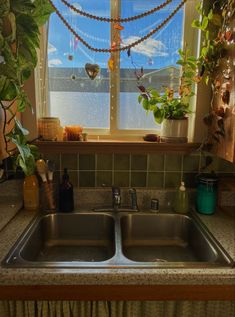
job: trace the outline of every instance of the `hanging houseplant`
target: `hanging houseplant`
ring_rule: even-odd
[[[200,19],[192,21],[192,26],[198,29],[202,32],[202,44],[200,52],[199,59],[201,70],[201,76],[203,76],[205,81],[211,88],[212,97],[209,111],[205,116],[203,120],[208,129],[207,136],[201,146],[201,150],[211,151],[220,154],[218,150],[223,148],[223,154],[225,158],[230,159],[229,150],[229,143],[226,143],[226,139],[232,139],[229,134],[233,131],[233,127],[234,123],[230,120],[231,116],[234,112],[234,104],[232,96],[234,93],[234,60],[235,38],[235,24],[234,20],[235,10],[235,4],[234,0],[218,0],[216,1],[208,1],[208,3],[199,2],[196,7],[197,10],[200,15]]]
[[[40,34],[39,27],[45,23],[53,10],[47,0],[0,0],[0,102],[3,121],[2,132],[5,144],[5,157],[10,156],[15,156],[15,161],[22,169],[25,174],[28,175],[27,169],[30,164],[30,171],[33,163],[34,165],[34,158],[35,146],[28,144],[26,137],[28,131],[21,126],[19,118],[20,114],[25,111],[26,107],[32,107],[24,88],[24,83],[31,75],[37,64],[37,48],[39,48],[39,40]],[[16,147],[8,146],[13,143]]]
[[[24,88],[24,83],[31,75],[37,64],[37,48],[39,48],[39,40],[40,34],[39,27],[44,24],[53,10],[47,0],[0,0],[0,105],[1,115],[3,123],[0,126],[2,127],[1,136],[5,144],[5,151],[1,151],[1,159],[10,156],[14,158],[15,166],[19,166],[25,175],[24,186],[24,204],[26,208],[34,210],[38,208],[38,188],[37,179],[34,174],[35,172],[35,161],[38,157],[37,146],[28,143],[27,139],[28,131],[21,126],[20,115],[27,107],[32,107]]]
[[[139,86],[141,93],[138,98],[139,103],[141,103],[143,108],[148,112],[146,113],[152,112],[154,119],[157,124],[162,124],[161,133],[161,137],[162,141],[173,142],[187,142],[188,124],[188,115],[193,111],[191,111],[189,102],[194,93],[192,89],[194,83],[198,81],[198,76],[196,75],[197,69],[197,59],[193,56],[190,55],[190,51],[186,48],[183,52],[180,48],[179,52],[180,58],[176,63],[181,66],[181,74],[179,88],[177,92],[170,87],[163,87],[161,91],[158,91],[153,88],[146,88],[143,86]]]

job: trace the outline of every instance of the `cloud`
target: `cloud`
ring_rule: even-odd
[[[59,59],[52,59],[48,61],[48,66],[51,67],[57,66],[62,64],[62,61]]]
[[[57,48],[50,43],[48,43],[48,52],[49,54],[53,53],[57,51]]]
[[[150,38],[148,39],[136,46],[130,49],[134,52],[137,53],[144,55],[148,57],[164,56],[168,56],[169,55],[166,51],[166,47],[160,40],[156,40],[152,38]],[[140,37],[136,36],[131,36],[123,40],[124,45],[128,45],[140,39]]]

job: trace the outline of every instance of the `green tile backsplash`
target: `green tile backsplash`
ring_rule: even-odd
[[[114,170],[129,170],[130,166],[130,154],[114,154]]]
[[[79,170],[95,170],[95,155],[93,154],[80,154],[79,157]]]
[[[85,187],[98,187],[109,186],[132,187],[167,188],[177,188],[181,180],[184,180],[188,188],[194,188],[196,185],[196,176],[205,165],[206,159],[198,153],[190,154],[192,155],[170,154],[122,154],[118,153],[104,154],[97,153],[91,154],[63,154],[60,155],[44,154],[44,159],[54,159],[56,163],[56,173],[55,182],[61,179],[64,166],[68,168],[71,181],[74,186]],[[219,158],[211,156],[213,160],[211,164],[204,171],[209,172],[213,170],[219,175],[227,175],[235,172],[235,165]]]
[[[112,162],[113,162],[112,154],[97,154],[97,170],[112,170],[112,166],[113,166]]]

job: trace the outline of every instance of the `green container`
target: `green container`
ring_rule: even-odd
[[[202,214],[209,215],[213,214],[216,210],[217,196],[217,186],[218,180],[216,175],[212,174],[200,174],[198,178],[196,204],[197,211]]]

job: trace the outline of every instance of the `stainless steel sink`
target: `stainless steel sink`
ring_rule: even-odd
[[[182,267],[186,268],[199,267],[218,267],[231,265],[231,260],[215,240],[205,229],[198,219],[187,215],[163,213],[158,214],[137,212],[80,212],[78,213],[58,213],[39,216],[30,224],[3,261],[2,265],[8,267],[69,267],[106,268],[173,267]]]
[[[158,214],[157,216],[152,214],[134,214],[130,215],[124,216],[121,219],[122,245],[123,254],[130,260],[140,262],[194,262],[217,263],[223,264],[224,260],[219,255],[216,249],[206,235],[203,234],[200,228],[193,219],[187,216],[178,214]]]

